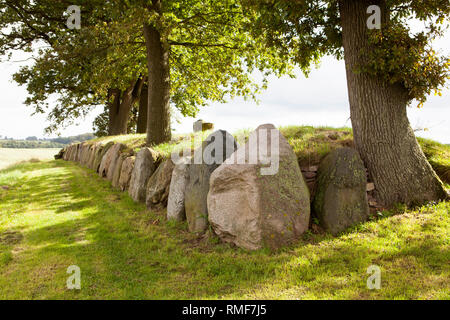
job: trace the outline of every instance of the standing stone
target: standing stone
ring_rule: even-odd
[[[169,191],[167,210],[167,219],[169,220],[182,221],[186,219],[185,210],[185,192],[188,180],[188,170],[190,158],[184,158],[180,163],[176,164],[173,170],[172,175]]]
[[[72,157],[72,161],[75,162],[77,161],[78,154],[79,144],[75,144],[73,150]]]
[[[74,161],[74,157],[75,159],[74,155],[76,151],[77,146],[78,145],[74,144],[70,146],[69,158],[67,159],[70,161]]]
[[[198,132],[212,130],[214,129],[214,124],[212,123],[206,122],[202,122],[204,121],[200,119],[195,122],[194,122],[193,126],[193,130],[194,132]]]
[[[156,166],[157,155],[152,149],[148,148],[142,148],[139,152],[136,157],[135,162],[130,181],[129,190],[130,195],[135,201],[140,202],[146,202],[146,189],[148,180],[155,170]]]
[[[150,178],[147,185],[146,204],[148,208],[153,209],[160,209],[166,207],[169,194],[169,190],[171,181],[174,164],[171,159],[168,159],[159,165],[159,166]]]
[[[85,160],[85,166],[88,168],[90,168],[91,161],[94,153],[95,151],[95,144],[90,144],[89,146]]]
[[[193,127],[193,131],[196,132],[201,132],[202,130],[202,128],[203,120],[200,119],[195,122],[194,121]]]
[[[54,155],[55,160],[62,159],[63,159],[65,154],[66,148],[61,149],[56,155]]]
[[[112,181],[113,174],[114,172],[114,168],[119,157],[120,157],[121,151],[125,149],[126,147],[125,145],[118,143],[109,148],[109,149],[105,154],[102,159],[99,169],[99,175],[103,177],[105,177],[109,180]]]
[[[320,165],[318,173],[318,178],[313,205],[316,214],[323,228],[331,233],[335,235],[349,227],[367,220],[369,213],[366,190],[367,179],[364,165],[358,153],[355,149],[347,148],[342,148],[334,151],[327,155]]]
[[[62,150],[64,151],[62,155],[62,159],[65,160],[67,160],[67,156],[69,148],[69,146],[67,146]]]
[[[80,165],[84,165],[84,159],[85,155],[86,143],[84,142],[83,141],[80,145],[79,158],[78,162],[79,160]]]
[[[81,163],[82,149],[83,151],[84,142],[80,143],[79,142],[78,147],[75,161],[79,163]]]
[[[118,172],[117,173],[117,180],[119,179],[120,169],[119,167],[119,172],[116,171],[116,166],[118,166],[120,161],[120,166],[122,165],[121,158],[123,154],[122,154],[126,148],[126,146],[122,144],[118,144],[116,145],[115,145],[111,148],[113,153],[112,158],[109,169],[107,170],[107,174],[106,176],[109,181],[113,182],[114,177],[114,173]]]
[[[135,160],[135,156],[130,156],[132,157],[127,157],[122,164],[121,170],[120,173],[119,183],[118,185],[120,190],[123,191],[128,190],[131,177],[134,166]]]
[[[290,145],[277,129],[272,124],[266,124],[258,127],[250,136],[248,142],[237,150],[231,157],[212,174],[210,182],[210,190],[208,196],[209,221],[214,231],[223,241],[233,243],[242,248],[254,250],[264,247],[278,248],[296,241],[308,229],[310,217],[310,202],[308,188],[303,177],[295,155]]]
[[[103,157],[109,149],[110,148],[114,145],[114,142],[108,142],[107,144],[97,150],[94,161],[93,168],[94,170],[98,172]]]
[[[97,151],[99,147],[101,147],[102,146],[98,143],[92,145],[87,163],[87,167],[91,169],[93,169],[95,157]]]
[[[68,160],[68,161],[72,161],[73,159],[73,157],[74,149],[76,145],[72,144],[74,145],[70,145],[69,147]]]
[[[114,171],[112,177],[112,186],[116,188],[119,188],[119,183],[120,175],[123,164],[123,163],[125,160],[129,155],[130,154],[121,154],[118,158],[114,167]]]
[[[78,144],[73,144],[71,147],[70,155],[69,160],[72,161],[76,161],[76,156],[78,148]]]
[[[237,148],[237,144],[232,135],[225,131],[220,130],[213,133],[205,140],[200,148],[194,151],[194,163],[188,166],[188,180],[185,193],[185,209],[189,230],[192,232],[202,232],[206,230],[208,226],[208,218],[207,197],[209,189],[209,183],[212,172],[228,158]]]
[[[69,161],[70,157],[70,153],[71,147],[69,144],[66,148],[66,150],[63,156],[63,158],[65,161]]]
[[[86,142],[81,145],[81,149],[80,164],[84,166],[87,166],[88,161],[92,145],[89,143]]]

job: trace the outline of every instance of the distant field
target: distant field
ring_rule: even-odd
[[[18,162],[27,160],[34,159],[44,160],[53,159],[53,157],[60,149],[27,149],[0,148],[0,170]]]

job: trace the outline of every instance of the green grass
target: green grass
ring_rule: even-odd
[[[58,153],[59,149],[24,149],[4,148],[0,148],[0,169],[5,168],[15,163],[22,161],[26,161],[31,159],[40,160],[46,160],[53,159],[53,156]]]
[[[184,224],[167,223],[162,212],[148,212],[143,205],[134,203],[127,194],[112,190],[109,182],[98,177],[93,171],[60,160],[56,161],[18,164],[0,172],[0,299],[214,299],[218,298],[285,299],[450,299],[450,234],[449,202],[433,204],[411,211],[399,208],[394,212],[382,212],[377,220],[362,224],[337,237],[309,232],[297,244],[276,252],[264,250],[249,252],[220,243],[213,238],[199,239],[188,233]],[[66,290],[67,269],[71,264],[81,267],[81,290]],[[366,289],[367,269],[372,263],[381,267],[381,290]]]
[[[436,172],[444,182],[450,184],[450,146],[441,144],[432,140],[420,138],[418,140],[426,157]]]

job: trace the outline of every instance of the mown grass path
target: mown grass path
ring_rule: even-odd
[[[297,299],[384,299],[450,299],[450,235],[449,202],[432,205],[393,216],[388,212],[383,212],[386,217],[359,226],[337,238],[309,233],[297,244],[278,252],[261,251],[248,252],[219,243],[214,239],[197,239],[186,232],[185,225],[166,223],[163,213],[148,212],[143,205],[134,203],[127,194],[113,190],[108,182],[100,178],[92,171],[64,161],[20,164],[0,172],[0,299],[214,299],[218,298]],[[380,266],[382,271],[381,290],[370,290],[366,288],[367,268],[373,264]],[[66,289],[67,269],[71,264],[81,267],[81,290]]]

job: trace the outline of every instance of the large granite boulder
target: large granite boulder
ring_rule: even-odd
[[[112,146],[105,154],[102,159],[99,169],[99,175],[103,177],[105,177],[109,180],[112,181],[114,170],[121,153],[126,147],[125,145],[118,143]]]
[[[130,156],[125,159],[122,164],[121,168],[119,181],[118,185],[119,189],[123,191],[128,190],[131,177],[136,157],[134,156]]]
[[[316,191],[313,203],[314,210],[323,228],[331,233],[335,235],[349,227],[368,219],[369,211],[366,190],[367,181],[365,167],[358,153],[355,149],[347,148],[342,148],[333,151],[323,159],[319,167]]]
[[[189,230],[192,232],[201,232],[206,231],[208,224],[208,216],[207,197],[209,189],[209,180],[212,172],[224,162],[237,148],[237,144],[232,135],[225,131],[220,130],[213,133],[205,139],[201,147],[194,151],[193,163],[188,166],[188,179],[185,192],[185,211]]]
[[[96,151],[93,164],[93,168],[92,169],[98,172],[99,170],[100,165],[102,161],[103,157],[109,149],[110,148],[114,145],[114,142],[108,142],[107,144],[103,145],[99,148]]]
[[[146,202],[147,207],[151,209],[160,209],[166,207],[169,194],[169,190],[172,176],[172,172],[174,168],[174,164],[171,159],[169,159],[162,162],[150,178],[147,185]]]
[[[169,220],[182,221],[186,219],[185,210],[185,192],[188,180],[188,170],[189,166],[190,158],[183,158],[180,162],[176,164],[172,172],[172,176],[170,184],[168,200],[167,209],[167,219]]]
[[[153,149],[147,148],[143,148],[137,153],[129,185],[129,194],[135,201],[140,202],[146,202],[146,189],[148,181],[150,177],[156,169],[157,155]]]
[[[273,125],[267,124],[259,127],[251,134],[247,143],[241,147],[223,164],[211,174],[208,202],[209,221],[214,231],[223,241],[233,243],[239,247],[251,250],[259,249],[264,247],[277,248],[287,245],[299,239],[302,234],[308,229],[310,217],[310,206],[309,191],[303,177],[295,155],[290,145],[277,129]]]

